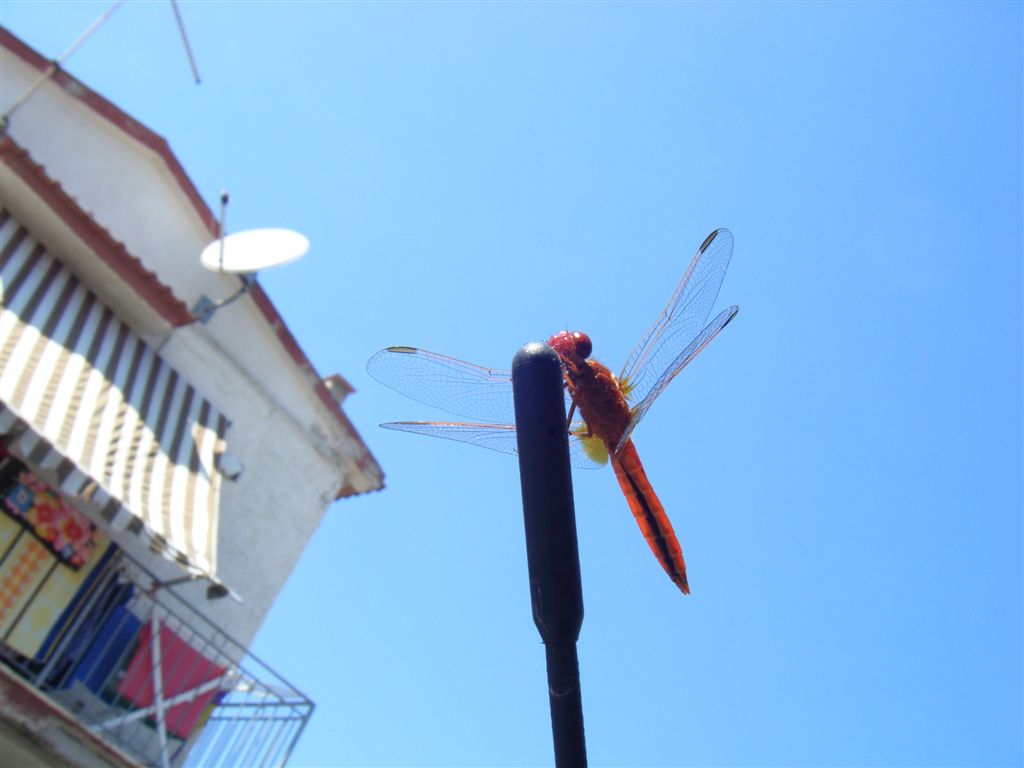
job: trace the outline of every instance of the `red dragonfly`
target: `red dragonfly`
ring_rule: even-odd
[[[674,377],[737,315],[738,306],[730,306],[707,324],[707,318],[716,299],[732,253],[733,237],[727,229],[716,229],[701,244],[664,310],[633,350],[617,379],[606,366],[590,358],[592,344],[586,333],[561,331],[547,341],[562,358],[573,465],[590,468],[606,463],[609,457],[621,488],[651,550],[667,574],[684,594],[690,594],[680,545],[662,505],[649,482],[631,438],[633,430]],[[511,371],[486,368],[416,348],[396,346],[379,351],[368,362],[367,371],[380,382],[417,401],[478,421],[474,422],[393,422],[380,425],[386,428],[461,441],[508,453],[516,453]],[[577,408],[583,419],[573,419]]]

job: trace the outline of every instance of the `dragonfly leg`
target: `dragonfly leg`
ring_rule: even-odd
[[[571,431],[571,426],[578,402],[575,388],[570,381],[566,381],[566,385],[572,395],[566,423],[566,429]],[[586,437],[593,436],[588,423]]]

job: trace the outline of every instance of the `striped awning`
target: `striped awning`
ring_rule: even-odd
[[[115,530],[127,528],[148,539],[155,549],[208,576],[215,575],[218,507],[221,476],[215,460],[224,449],[228,421],[18,222],[4,210],[0,212],[0,434],[33,464],[54,469],[64,491],[87,501]]]

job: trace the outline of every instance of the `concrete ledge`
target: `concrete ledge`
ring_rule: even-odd
[[[49,768],[58,764],[70,768],[140,768],[140,764],[113,745],[100,738],[70,712],[15,675],[7,668],[0,664],[0,765],[4,768]]]

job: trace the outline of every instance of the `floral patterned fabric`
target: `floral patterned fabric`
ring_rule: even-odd
[[[84,515],[68,505],[44,483],[28,470],[23,470],[17,476],[15,482],[3,493],[3,509],[32,532],[62,562],[76,570],[89,561],[95,546],[95,527]]]

